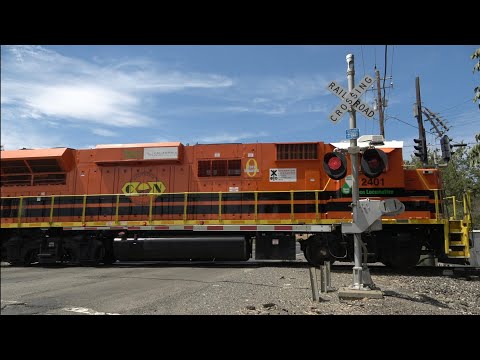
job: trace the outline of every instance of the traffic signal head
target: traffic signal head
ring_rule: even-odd
[[[347,172],[347,163],[346,158],[344,154],[339,152],[329,152],[324,155],[323,166],[325,171],[329,177],[335,180],[339,180],[345,177]]]
[[[375,178],[379,176],[388,165],[388,160],[387,156],[385,152],[379,149],[366,149],[363,153],[361,160],[361,167],[362,171],[367,177],[371,178]]]
[[[419,157],[421,161],[426,163],[428,159],[427,156],[427,151],[425,139],[421,139],[423,138],[419,139],[414,139],[414,143],[419,144],[414,146],[415,151],[416,150],[414,153],[415,156]]]
[[[444,135],[441,139],[440,141],[442,154],[442,157],[445,162],[448,162],[451,158],[452,155],[451,150],[453,146],[451,145],[450,144],[450,140],[447,135]]]

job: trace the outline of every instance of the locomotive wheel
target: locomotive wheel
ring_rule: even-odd
[[[92,265],[96,266],[100,264],[103,260],[105,255],[105,249],[102,244],[102,246],[98,247],[95,253],[92,263]]]
[[[28,266],[32,264],[37,263],[39,262],[38,253],[39,255],[39,250],[37,249],[33,249],[28,252],[25,257],[24,264],[26,266]]]
[[[66,248],[64,254],[62,261],[73,264],[78,262],[78,256],[75,250],[71,248]]]

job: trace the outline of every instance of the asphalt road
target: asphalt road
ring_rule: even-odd
[[[209,302],[198,302],[198,296],[209,296],[212,290],[217,290],[222,284],[242,281],[243,275],[254,270],[255,263],[268,265],[269,261],[259,261],[251,260],[247,262],[210,263],[206,262],[160,262],[118,263],[110,267],[84,267],[70,266],[43,267],[36,265],[29,267],[13,267],[3,262],[1,268],[1,315],[16,314],[73,315],[77,314],[94,315],[119,314],[204,314],[223,313],[224,304],[218,304],[214,310]],[[300,262],[304,261],[298,242],[295,249]]]
[[[187,264],[174,265],[166,263],[156,263],[158,264],[118,265],[111,267],[64,267],[46,268],[37,266],[29,267],[19,267],[1,266],[1,314],[90,314],[94,315],[113,314],[184,314],[189,312],[184,306],[185,300],[193,300],[199,293],[211,290],[214,285],[247,270],[245,267],[191,265]]]
[[[342,300],[336,290],[352,285],[352,264],[332,266],[332,281],[333,291],[320,294],[321,301],[313,301],[308,264],[302,259],[294,262],[259,261],[219,263],[167,262],[140,264],[117,264],[111,267],[66,267],[46,268],[38,266],[26,267],[1,266],[1,314],[63,314],[80,315],[127,314],[234,315],[293,315],[372,314],[379,315],[410,314],[441,315],[450,314],[480,314],[480,280],[478,274],[461,274],[445,276],[436,271],[395,272],[380,266],[371,266],[372,279],[385,295],[380,299]]]

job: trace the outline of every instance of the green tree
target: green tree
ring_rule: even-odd
[[[480,161],[480,132],[474,137],[477,143],[473,146],[468,155],[470,165],[473,166],[478,165]],[[480,47],[471,55],[471,59],[477,59],[477,63],[475,64],[473,69],[473,73],[480,72]],[[477,103],[480,99],[480,85],[474,88],[475,95],[473,101]],[[478,105],[480,111],[480,102]]]
[[[468,154],[468,157],[470,166],[474,167],[479,165],[480,163],[480,133],[476,134],[475,139],[477,143],[471,149]]]

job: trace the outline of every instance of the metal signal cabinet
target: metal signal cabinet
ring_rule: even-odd
[[[293,259],[298,235],[305,234],[299,241],[306,258],[312,265],[326,261],[351,261],[353,242],[351,236],[341,234],[341,222],[352,222],[350,163],[344,180],[332,180],[325,173],[322,163],[324,154],[346,145],[342,143],[305,142],[301,143],[206,144],[186,146],[178,142],[133,144],[98,145],[93,149],[77,149],[66,148],[1,151],[1,228],[2,258],[13,264],[49,263],[66,262],[86,264],[111,263],[117,260],[171,260],[184,259],[246,260],[252,256],[254,247],[259,259]],[[380,148],[388,155],[388,166],[379,177],[371,178],[361,173],[359,179],[360,197],[382,199],[394,197],[405,204],[405,212],[400,215],[382,218],[383,230],[364,234],[370,260],[398,267],[415,266],[422,252],[433,253],[444,262],[465,263],[469,256],[469,233],[471,226],[469,212],[465,210],[463,219],[454,219],[447,215],[438,169],[404,169],[401,142],[385,142]],[[464,202],[468,208],[469,200],[466,196]]]

